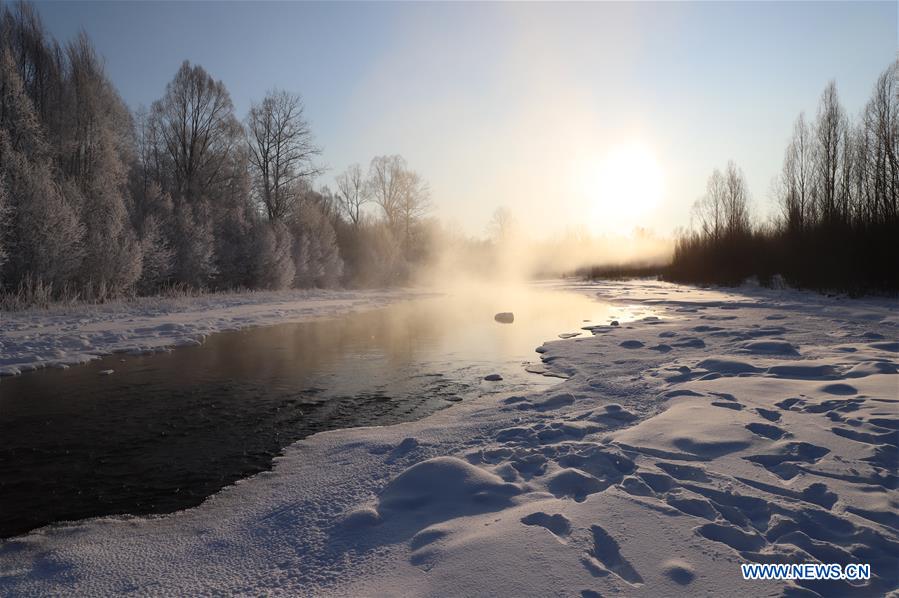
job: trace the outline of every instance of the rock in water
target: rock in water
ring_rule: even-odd
[[[505,323],[514,323],[514,314],[511,312],[501,312],[496,314],[494,318],[496,322]]]
[[[110,375],[114,373],[114,370],[112,369],[106,369],[98,372],[99,375]]]
[[[488,375],[484,377],[484,380],[489,381],[499,381],[503,380],[503,378],[500,374],[494,373]]]

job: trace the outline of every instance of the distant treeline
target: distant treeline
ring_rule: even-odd
[[[892,63],[874,84],[873,95],[857,119],[851,122],[839,102],[835,83],[830,83],[822,94],[815,119],[810,123],[802,113],[797,117],[775,190],[779,213],[765,224],[753,224],[748,205],[748,190],[741,170],[731,162],[723,172],[717,170],[709,177],[706,195],[695,204],[692,229],[678,238],[671,265],[663,270],[667,279],[683,282],[736,284],[754,275],[764,284],[779,274],[787,284],[808,288],[841,290],[855,293],[899,290],[899,80],[899,62]]]
[[[366,170],[356,164],[337,177],[337,190],[313,189],[312,180],[323,170],[316,160],[319,153],[298,95],[272,90],[239,121],[225,85],[198,66],[185,61],[156,102],[133,113],[120,98],[89,39],[83,33],[65,45],[49,37],[32,5],[21,3],[0,8],[0,293],[22,305],[62,297],[90,300],[179,289],[285,288],[336,285],[385,285],[403,281],[412,265],[426,254],[428,186],[399,156],[376,156]],[[362,208],[372,202],[373,217]]]
[[[622,280],[640,278],[664,278],[670,265],[666,264],[647,264],[631,263],[629,264],[621,264],[599,265],[580,268],[574,271],[573,275],[579,277],[584,277],[593,280]]]

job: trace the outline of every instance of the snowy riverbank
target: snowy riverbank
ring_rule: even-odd
[[[899,418],[899,312],[896,301],[835,299],[789,291],[706,291],[654,282],[578,284],[577,290],[612,300],[653,306],[661,316],[618,326],[592,325],[589,336],[547,342],[541,349],[545,367],[568,378],[552,389],[528,396],[484,395],[410,424],[322,433],[292,445],[271,471],[229,487],[196,508],[165,516],[142,518],[114,517],[49,527],[0,543],[0,594],[239,594],[496,596],[699,595],[883,595],[899,585],[899,531],[896,465]],[[808,562],[871,563],[873,580],[857,588],[840,581],[778,582],[742,581],[741,562]]]
[[[225,293],[172,299],[151,297],[99,305],[86,305],[0,314],[0,377],[47,367],[63,367],[86,362],[111,353],[149,353],[168,350],[173,347],[200,344],[208,334],[247,327],[304,321],[312,318],[336,316],[353,310],[373,308],[421,294],[410,290],[355,291],[291,290],[292,291]]]

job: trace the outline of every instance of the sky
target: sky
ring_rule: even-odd
[[[317,183],[334,187],[333,178],[351,163],[367,164],[374,155],[399,154],[430,183],[434,214],[464,234],[482,235],[495,208],[506,206],[524,230],[549,237],[573,228],[598,234],[628,234],[638,225],[665,236],[688,224],[691,204],[702,195],[711,170],[733,160],[746,172],[755,211],[761,217],[771,210],[771,184],[779,169],[794,120],[802,110],[813,116],[823,87],[834,79],[848,114],[855,117],[866,103],[876,78],[897,55],[897,2],[478,3],[282,2],[76,2],[36,2],[49,32],[64,41],[85,30],[105,60],[107,73],[129,106],[148,105],[160,96],[184,59],[199,64],[228,87],[239,118],[272,87],[300,93],[327,170]]]

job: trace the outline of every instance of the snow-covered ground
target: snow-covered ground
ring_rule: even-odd
[[[0,377],[46,367],[63,367],[86,362],[111,353],[131,353],[138,354],[169,350],[173,347],[200,344],[208,334],[247,327],[303,321],[312,318],[334,316],[354,310],[373,308],[420,294],[409,290],[358,291],[292,290],[294,291],[228,293],[172,299],[142,298],[129,302],[7,313],[0,312]]]
[[[618,326],[593,325],[590,336],[548,342],[540,348],[545,366],[567,380],[531,396],[484,395],[413,423],[321,433],[291,446],[271,471],[229,487],[196,508],[165,516],[133,518],[114,517],[49,527],[0,544],[0,595],[105,595],[128,592],[159,595],[262,594],[374,596],[628,596],[885,595],[899,586],[899,497],[896,466],[899,429],[899,313],[895,300],[850,300],[795,292],[752,289],[724,292],[649,282],[578,284],[576,289],[615,301],[651,305],[660,316]],[[856,587],[840,581],[767,582],[742,580],[740,562],[871,563],[873,579]]]

